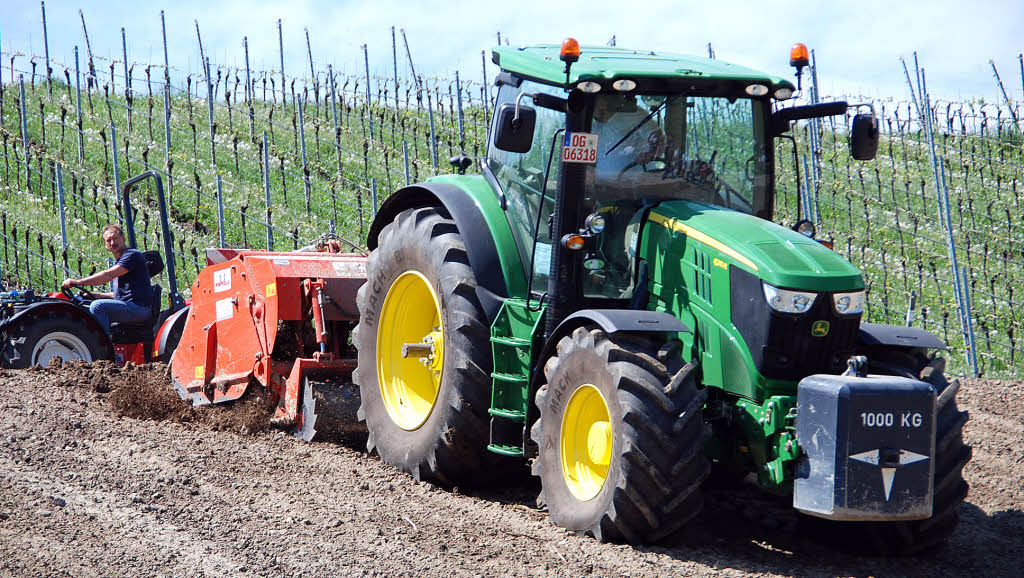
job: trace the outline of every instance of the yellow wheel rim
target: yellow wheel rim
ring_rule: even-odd
[[[444,331],[439,300],[426,277],[417,271],[407,271],[398,277],[389,289],[382,306],[377,336],[377,367],[379,383],[385,407],[392,421],[400,428],[409,431],[419,428],[429,417],[437,400],[442,372],[444,355]],[[414,344],[422,349],[429,345],[430,353],[403,357],[403,346]]]
[[[581,501],[591,500],[599,494],[607,478],[613,443],[611,422],[607,403],[598,389],[593,384],[584,384],[574,391],[566,406],[561,425],[561,459],[563,475],[570,492]]]

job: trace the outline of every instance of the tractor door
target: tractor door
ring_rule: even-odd
[[[505,199],[506,214],[527,274],[532,263],[534,292],[542,292],[547,287],[552,247],[549,219],[554,209],[555,195],[561,172],[560,137],[565,126],[565,113],[535,106],[536,112],[536,124],[532,149],[523,154],[500,150],[490,141],[487,156],[484,162],[484,173]],[[545,93],[565,97],[565,89],[523,80],[518,87],[510,84],[500,84],[495,110],[503,104],[514,103],[521,93]],[[520,101],[527,105],[533,105],[528,97]],[[550,153],[555,145],[555,155]],[[534,252],[534,238],[537,246]]]

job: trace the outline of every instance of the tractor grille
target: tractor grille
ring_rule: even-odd
[[[832,293],[820,293],[810,312],[802,314],[779,314],[768,306],[763,295],[760,278],[734,267],[731,271],[732,295],[732,321],[744,338],[759,372],[766,378],[794,381],[815,373],[838,374],[845,370],[847,360],[854,352],[861,319],[861,315],[841,316],[834,312]],[[814,329],[816,322],[821,328],[822,322],[829,324],[827,332],[815,334]]]
[[[779,314],[771,310],[767,342],[762,347],[761,374],[770,379],[798,380],[815,373],[841,374],[846,366],[846,361],[853,353],[860,322],[860,315],[850,316],[840,316],[833,311],[832,295],[824,293],[819,295],[812,310],[806,314],[796,315]],[[828,322],[828,332],[823,336],[815,336],[813,332],[815,323]]]

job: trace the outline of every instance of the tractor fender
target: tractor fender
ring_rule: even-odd
[[[596,324],[607,333],[624,332],[681,332],[690,333],[691,329],[686,324],[670,313],[657,311],[618,309],[589,309],[575,312],[562,321],[556,330],[557,334],[565,335],[577,327],[589,323]]]
[[[527,425],[524,436],[524,444],[528,441],[531,425],[539,416],[539,410],[532,401],[537,391],[544,382],[543,368],[549,357],[554,354],[559,340],[563,337],[571,334],[576,328],[586,325],[596,325],[609,334],[618,332],[639,333],[691,333],[692,331],[686,324],[670,313],[657,311],[622,309],[584,309],[571,314],[560,323],[541,349],[536,359],[537,364],[530,383],[526,421]]]
[[[187,317],[190,307],[186,306],[169,316],[166,321],[162,324],[155,338],[154,358],[165,360],[165,364],[170,362],[170,355],[178,344],[169,342],[175,338],[180,339]],[[172,351],[167,351],[169,346]]]
[[[494,238],[489,226],[475,200],[467,191],[453,184],[438,182],[425,182],[402,188],[388,197],[380,207],[368,232],[367,247],[371,250],[376,249],[379,234],[386,225],[394,220],[398,214],[406,209],[425,206],[442,206],[455,221],[466,246],[469,262],[478,283],[477,294],[489,322],[493,322],[503,301],[509,294]]]
[[[866,323],[861,323],[858,336],[859,343],[869,346],[891,346],[946,350],[947,346],[942,340],[932,333],[920,328],[884,324]]]
[[[80,321],[93,331],[103,335],[103,345],[106,352],[105,359],[112,360],[114,356],[114,349],[108,333],[103,331],[99,323],[87,308],[69,301],[61,300],[47,300],[30,304],[6,320],[0,328],[1,330],[8,325],[12,325],[19,322],[30,323],[32,317],[44,315],[51,311],[58,310],[66,312],[74,319]]]

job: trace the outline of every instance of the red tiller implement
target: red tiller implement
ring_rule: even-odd
[[[356,416],[359,406],[358,388],[348,379],[357,362],[348,336],[358,320],[356,293],[366,280],[366,255],[317,252],[273,252],[240,250],[228,260],[207,266],[192,285],[192,303],[178,348],[174,354],[171,367],[173,383],[180,396],[196,406],[237,400],[255,380],[278,402],[272,423],[281,427],[292,427],[295,434],[309,441],[319,432],[323,438],[360,427]]]

